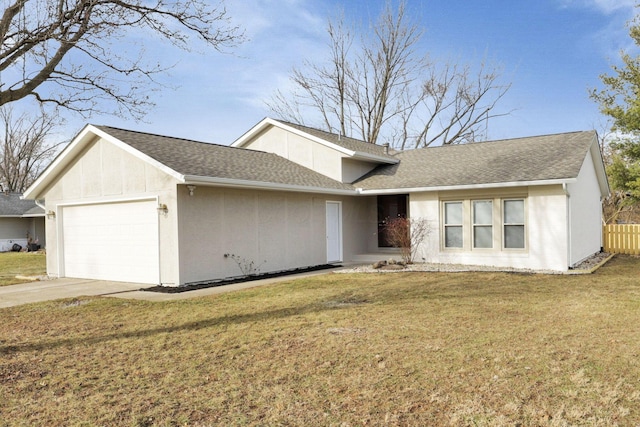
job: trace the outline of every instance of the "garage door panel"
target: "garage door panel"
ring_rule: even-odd
[[[155,284],[159,283],[158,219],[155,201],[142,201],[65,207],[63,211],[64,258],[65,276],[120,281],[124,281]]]

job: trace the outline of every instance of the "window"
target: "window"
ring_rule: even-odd
[[[503,217],[504,239],[504,248],[509,249],[521,249],[525,248],[525,221],[524,200],[504,200],[503,205]]]
[[[441,248],[450,249],[495,253],[503,251],[523,250],[527,248],[528,232],[527,226],[526,197],[516,195],[511,198],[488,197],[484,199],[442,200],[441,205]]]
[[[473,248],[493,248],[493,223],[492,216],[493,205],[492,201],[473,201]]]
[[[444,223],[445,247],[448,248],[463,248],[463,206],[462,202],[444,202],[444,213],[445,219]]]

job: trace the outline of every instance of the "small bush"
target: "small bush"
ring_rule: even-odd
[[[404,218],[400,217],[388,221],[385,229],[389,241],[393,247],[400,248],[403,261],[407,264],[412,264],[418,247],[426,238],[431,233],[431,228],[428,222],[425,218]]]

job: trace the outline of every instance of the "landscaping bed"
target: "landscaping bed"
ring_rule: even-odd
[[[296,274],[318,271],[340,267],[339,265],[331,264],[320,265],[273,272],[234,277],[197,283],[188,284],[181,286],[156,286],[140,289],[144,291],[166,293],[179,293],[215,287],[234,284],[279,277]]]

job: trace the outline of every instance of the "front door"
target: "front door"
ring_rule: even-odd
[[[326,201],[326,231],[327,263],[338,262],[342,262],[342,232],[341,209],[341,202]]]
[[[408,195],[404,194],[402,195],[381,195],[377,197],[378,219],[378,246],[381,247],[393,247],[392,246],[388,239],[386,231],[386,226],[389,221],[398,217],[403,218],[407,218],[407,205]]]

